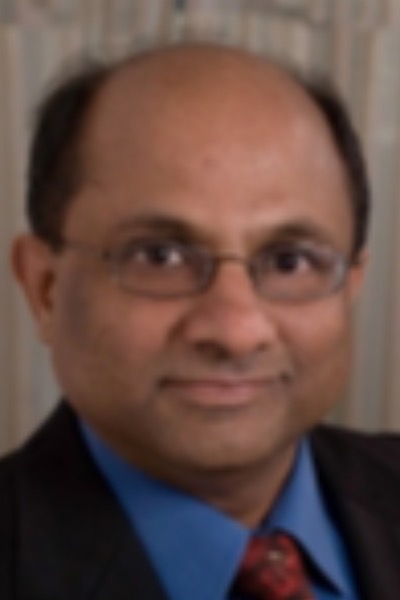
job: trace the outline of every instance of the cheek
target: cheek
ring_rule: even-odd
[[[112,285],[97,284],[83,273],[75,273],[64,281],[60,287],[57,299],[56,324],[56,338],[53,348],[56,366],[65,387],[78,384],[89,390],[91,386],[98,393],[115,385],[115,390],[132,392],[140,386],[151,385],[150,379],[155,378],[162,362],[163,352],[174,315],[164,314],[158,305],[151,306],[149,303],[123,293]]]
[[[348,380],[352,361],[352,326],[350,312],[344,299],[340,297],[334,297],[306,308],[292,321],[290,329],[291,333],[289,344],[292,354],[298,384],[297,391],[302,398],[313,400],[320,402],[325,406],[329,405],[336,401],[341,394]]]
[[[317,305],[303,314],[301,319],[299,319],[297,328],[295,329],[297,346],[304,351],[304,358],[309,357],[314,360],[319,358],[323,359],[326,354],[335,354],[346,347],[350,338],[350,320],[341,303],[335,302],[330,302],[325,304]],[[298,354],[302,359],[302,351]]]

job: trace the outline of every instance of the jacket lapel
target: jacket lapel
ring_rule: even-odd
[[[359,588],[361,598],[367,600],[397,600],[400,596],[400,532],[398,522],[390,522],[375,516],[359,505],[342,506],[342,515],[345,526],[346,539]]]
[[[105,600],[111,598],[115,600],[167,600],[138,538],[132,533],[132,528],[106,484],[96,470],[80,438],[74,418],[68,409],[63,405],[44,428],[21,452],[18,458],[16,481],[19,509],[19,571],[16,578],[19,586],[18,597],[34,600]]]
[[[400,452],[398,443],[392,444],[387,437],[373,443],[369,436],[361,436],[332,429],[321,428],[312,438],[317,467],[326,499],[343,534],[362,600],[398,600],[400,593]]]

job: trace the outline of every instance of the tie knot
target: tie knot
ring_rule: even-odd
[[[254,600],[313,600],[305,572],[300,553],[293,539],[283,533],[275,533],[267,537],[255,537],[249,543],[235,583],[235,590]]]

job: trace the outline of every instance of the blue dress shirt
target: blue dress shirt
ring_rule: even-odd
[[[110,486],[142,541],[170,600],[241,600],[230,595],[230,589],[252,531],[211,506],[174,488],[168,486],[147,476],[119,457],[85,424],[81,423],[83,437],[94,460]],[[275,529],[282,529],[290,533],[298,542],[308,556],[312,565],[312,584],[316,600],[358,600],[353,578],[344,543],[325,505],[318,484],[309,445],[306,440],[300,445],[295,465],[285,487],[267,520],[260,529],[267,533]]]

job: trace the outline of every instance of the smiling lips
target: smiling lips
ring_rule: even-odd
[[[211,379],[169,379],[164,382],[165,386],[186,402],[195,405],[207,408],[229,408],[245,406],[254,402],[261,394],[274,386],[281,385],[285,378],[279,374],[273,377],[240,379]]]

